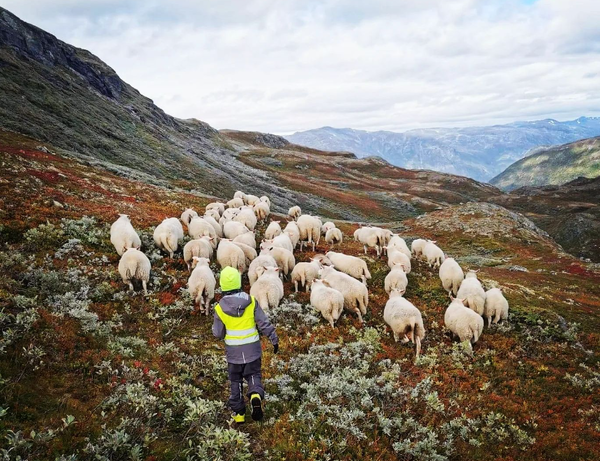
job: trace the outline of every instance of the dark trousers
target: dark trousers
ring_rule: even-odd
[[[264,390],[261,379],[261,357],[256,360],[245,364],[238,364],[228,363],[228,368],[229,378],[231,382],[231,394],[228,403],[229,407],[236,413],[244,413],[246,406],[243,395],[243,380],[245,379],[248,384],[248,397],[257,392],[263,400],[264,398]]]

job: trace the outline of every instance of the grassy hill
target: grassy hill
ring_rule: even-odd
[[[580,177],[593,178],[600,176],[600,136],[555,147],[539,150],[535,153],[516,162],[499,175],[491,179],[490,183],[503,190],[510,191],[525,186],[561,185]]]
[[[418,261],[410,275],[407,296],[423,313],[426,331],[421,359],[414,361],[414,348],[394,341],[383,324],[385,261],[370,254],[365,257],[371,274],[369,311],[364,326],[345,311],[334,330],[310,308],[308,293],[295,294],[287,281],[282,306],[271,312],[282,346],[277,357],[265,343],[263,366],[268,395],[266,422],[236,429],[228,426],[226,369],[222,344],[211,337],[211,319],[197,314],[185,289],[188,273],[179,253],[175,259],[165,258],[152,243],[152,229],[164,216],[177,216],[188,205],[200,210],[209,197],[121,177],[102,169],[37,148],[39,142],[5,133],[0,143],[0,267],[4,275],[0,282],[0,448],[5,459],[251,459],[267,460],[342,459],[524,459],[592,459],[598,451],[599,419],[598,366],[600,314],[600,271],[568,255],[526,218],[495,205],[480,203],[456,204],[401,222],[404,238],[432,237],[465,268],[477,268],[485,287],[501,286],[512,306],[508,324],[485,330],[472,357],[446,333],[442,316],[448,301],[436,273]],[[109,226],[118,212],[129,212],[153,266],[149,297],[128,293],[116,270],[118,258],[109,241]],[[346,237],[340,251],[360,256],[362,248],[350,238],[357,224],[338,222]],[[295,253],[298,261],[308,260],[314,252]],[[246,162],[261,160],[248,153]],[[322,241],[316,251],[328,250]]]

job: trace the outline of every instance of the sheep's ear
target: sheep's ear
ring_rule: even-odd
[[[194,257],[193,255],[192,260],[197,261],[201,260],[200,259],[199,257],[195,256]]]
[[[279,268],[275,268],[274,271],[277,272],[279,271]]]
[[[126,252],[128,249],[128,247],[126,246],[123,247],[123,252]]]
[[[404,295],[406,291],[406,289],[401,289],[403,290],[398,290],[398,292],[402,295]]]
[[[457,299],[451,294],[449,294],[449,296],[452,302],[453,301]]]
[[[325,280],[321,280],[323,284],[324,285],[331,288],[331,284],[329,282]]]
[[[463,305],[466,306],[468,305],[466,304],[468,304],[466,299],[459,299],[460,303],[461,301]]]
[[[136,246],[135,248],[136,250],[140,250],[141,246]]]

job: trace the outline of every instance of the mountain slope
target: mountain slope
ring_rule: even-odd
[[[295,133],[286,137],[289,141],[314,148],[326,150],[343,150],[356,153],[359,157],[378,155],[395,165],[407,168],[428,169],[467,176],[480,181],[486,181],[495,176],[517,160],[521,159],[528,151],[536,146],[562,144],[584,138],[600,135],[600,118],[590,118],[582,117],[574,121],[560,122],[553,120],[545,120],[484,127],[421,129],[411,130],[401,133],[382,131],[372,132],[350,129],[340,129],[327,127]]]
[[[508,191],[524,186],[560,185],[580,177],[593,178],[600,176],[600,136],[546,149],[541,149],[523,159],[516,162],[490,181],[491,184]]]

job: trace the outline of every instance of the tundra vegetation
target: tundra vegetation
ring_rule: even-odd
[[[223,345],[211,336],[211,316],[200,315],[186,289],[189,272],[181,248],[191,239],[186,234],[172,259],[153,241],[153,229],[167,216],[178,216],[187,208],[201,210],[215,198],[142,183],[39,150],[27,141],[0,144],[0,333],[0,453],[3,460],[36,459],[69,460],[81,459],[236,460],[473,459],[570,460],[595,458],[600,448],[600,346],[600,273],[597,267],[568,255],[542,233],[501,208],[473,203],[451,206],[405,221],[396,229],[409,243],[416,237],[433,240],[465,269],[480,269],[477,275],[486,289],[500,287],[510,304],[509,320],[485,329],[471,354],[465,344],[453,341],[443,322],[449,299],[437,271],[415,258],[404,296],[421,311],[426,332],[418,360],[412,345],[396,343],[382,316],[388,298],[383,283],[389,270],[385,256],[378,258],[373,249],[365,256],[362,244],[347,237],[335,250],[365,259],[369,270],[369,305],[364,324],[345,310],[333,329],[310,304],[310,292],[295,292],[291,281],[284,279],[284,300],[268,314],[277,327],[281,348],[276,357],[267,346],[262,359],[266,385],[266,421],[237,428],[229,427],[228,388]],[[147,297],[129,292],[117,272],[119,257],[110,241],[110,225],[122,213],[128,214],[152,266]],[[330,248],[324,241],[295,254],[302,263]],[[358,224],[337,223],[345,237],[352,236]],[[267,222],[256,226],[257,241],[261,241]]]

